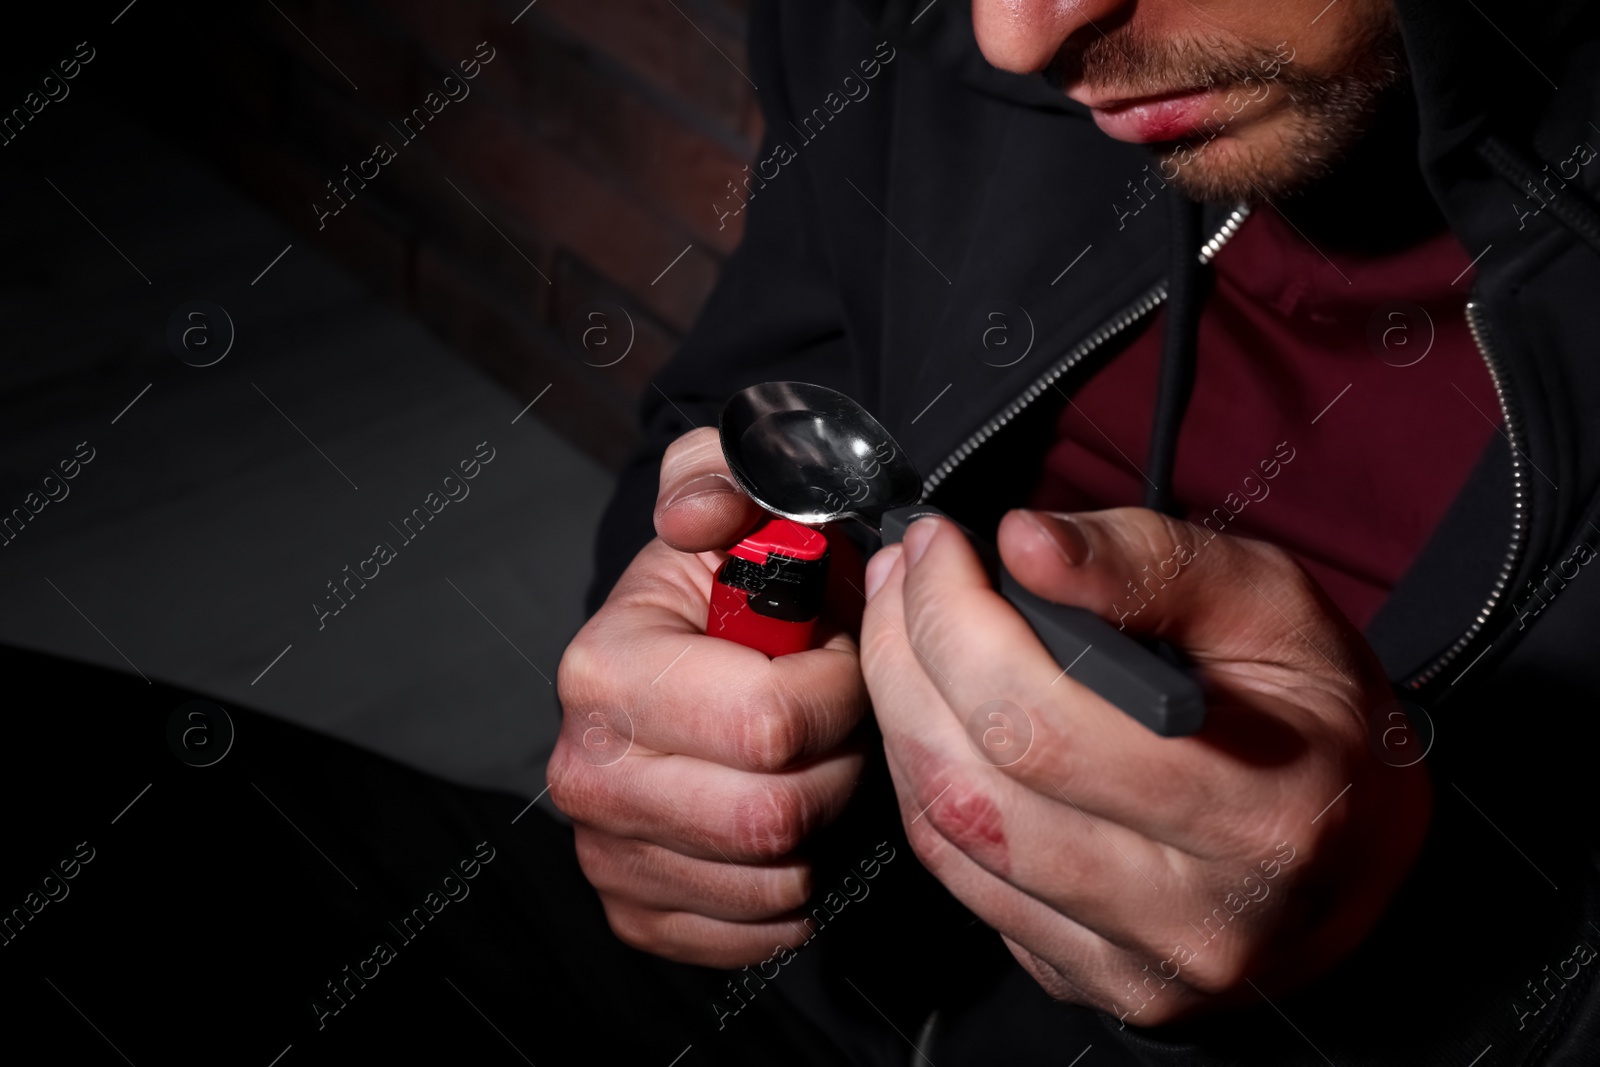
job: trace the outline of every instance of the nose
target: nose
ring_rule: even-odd
[[[972,0],[974,32],[980,48],[988,62],[997,68],[1016,73],[1030,73],[1044,69],[1070,37],[1084,31],[1096,35],[1125,20],[1134,0]]]

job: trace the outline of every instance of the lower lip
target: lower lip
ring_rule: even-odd
[[[1155,143],[1181,140],[1198,133],[1212,109],[1207,107],[1216,92],[1211,90],[1164,97],[1125,105],[1112,110],[1091,109],[1093,120],[1102,132],[1116,140],[1134,143]]]

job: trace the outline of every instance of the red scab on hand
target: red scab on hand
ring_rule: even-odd
[[[1005,837],[1003,815],[997,804],[984,792],[963,784],[955,784],[928,808],[926,817],[936,831],[957,848],[982,866],[1003,878],[1010,873],[1009,853]]]
[[[912,833],[920,829],[915,823],[922,822],[980,865],[1002,877],[1010,874],[1009,853],[1005,838],[1003,814],[991,796],[969,778],[959,778],[953,772],[958,764],[943,758],[914,738],[905,737],[894,746],[905,775],[918,783],[912,790],[914,795],[927,798],[918,805],[923,810],[913,818]]]

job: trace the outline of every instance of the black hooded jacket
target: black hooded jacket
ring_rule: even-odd
[[[1350,960],[1298,994],[1192,1025],[1141,1031],[1101,1015],[1104,1048],[1151,1064],[1600,1064],[1600,821],[1595,818],[1600,709],[1600,580],[1585,565],[1600,549],[1600,160],[1574,165],[1576,145],[1600,148],[1600,9],[1587,0],[1398,0],[1415,106],[1395,108],[1347,162],[1302,198],[1297,218],[1329,239],[1398,246],[1447,224],[1477,262],[1469,318],[1502,402],[1504,421],[1443,521],[1365,632],[1398,691],[1431,721],[1436,812],[1422,859],[1381,925]],[[1035,483],[1060,401],[1116,354],[1167,297],[1173,264],[1192,271],[1243,219],[1227,205],[1205,208],[1195,249],[1172,248],[1180,202],[1170,196],[1131,216],[1128,185],[1149,176],[1147,150],[1111,140],[1043,78],[1001,74],[981,58],[964,0],[769,0],[753,4],[750,63],[767,130],[749,182],[707,211],[745,214],[746,235],[689,339],[644,398],[645,449],[625,474],[601,531],[593,608],[649,537],[660,453],[692,425],[713,425],[727,395],[755,382],[792,379],[832,385],[873,410],[925,474],[929,499],[984,532]],[[1066,1009],[1016,993],[1020,969],[963,970],[932,952],[900,1001],[907,1031],[935,1010],[988,1042],[995,1063],[1066,1062],[1076,1051],[1051,1043]],[[1034,341],[1025,358],[1001,368],[974,351],[973,324],[998,306],[1025,308]],[[842,1033],[839,1012],[812,1004],[813,1013]],[[1193,323],[1193,300],[1167,317]],[[945,1065],[935,1025],[929,1059]]]

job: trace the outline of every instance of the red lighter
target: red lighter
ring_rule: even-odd
[[[792,521],[773,517],[730,550],[730,558],[716,571],[705,632],[754,648],[772,657],[808,650],[811,646],[815,623],[823,605],[829,546],[822,533]]]

